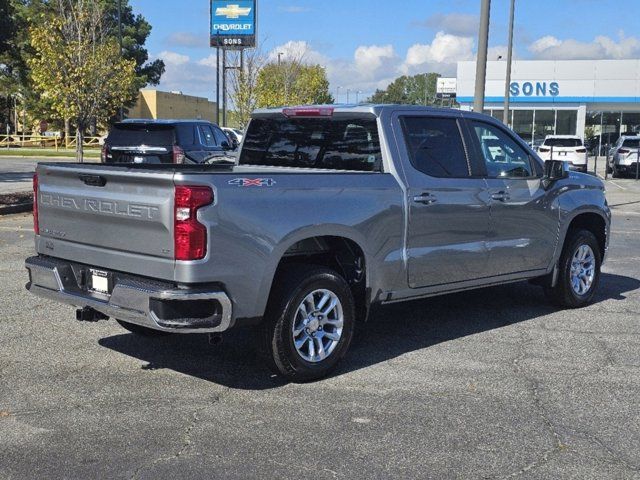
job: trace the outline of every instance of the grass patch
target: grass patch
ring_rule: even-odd
[[[0,148],[0,157],[4,156],[19,157],[58,157],[75,158],[75,150],[59,149],[57,151],[54,149],[27,149],[23,148],[15,149]],[[92,149],[93,150],[85,150],[84,154],[85,158],[100,158],[100,151]]]

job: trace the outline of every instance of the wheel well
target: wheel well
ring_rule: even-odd
[[[352,240],[344,237],[328,236],[320,236],[304,239],[294,244],[285,252],[276,270],[276,278],[283,267],[290,264],[308,264],[324,266],[333,270],[342,275],[349,285],[353,295],[356,305],[358,319],[366,319],[370,299],[366,285],[366,265],[364,252],[360,246]]]
[[[604,254],[606,245],[606,224],[604,219],[601,215],[594,213],[583,213],[574,218],[570,224],[569,230],[580,230],[582,229],[587,230],[594,234],[599,244],[601,254]]]

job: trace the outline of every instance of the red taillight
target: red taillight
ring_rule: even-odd
[[[191,260],[198,260],[206,257],[207,247],[207,233],[206,226],[198,222],[197,215],[197,210],[202,207],[213,203],[213,192],[209,187],[201,186],[176,186],[175,189],[174,239],[175,259],[184,261]]]
[[[619,149],[618,152],[620,154],[629,154],[630,152],[630,150],[624,149]]]
[[[33,210],[34,230],[35,234],[39,236],[39,228],[38,207],[38,186],[39,188],[38,179],[38,175],[34,173],[33,180]]]
[[[329,117],[333,115],[334,109],[333,107],[297,107],[293,108],[284,108],[281,112],[287,117]]]
[[[183,164],[185,159],[185,154],[184,150],[180,147],[176,145],[176,146],[173,147],[173,163],[176,164]]]
[[[540,147],[539,150],[539,152],[546,153],[550,152],[550,150],[551,149],[547,148]]]
[[[587,152],[586,148],[578,148],[577,150],[576,148],[576,153],[585,153]]]

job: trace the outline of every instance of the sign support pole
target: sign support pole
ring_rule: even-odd
[[[505,93],[504,101],[503,122],[507,126],[509,126],[510,91],[512,67],[513,43],[514,15],[515,17],[515,0],[511,0],[510,11],[509,34],[507,59]]]
[[[227,89],[226,78],[227,68],[226,64],[227,56],[227,50],[223,48],[222,51],[222,126],[227,127],[227,121],[226,114],[227,106],[226,104],[227,100]]]
[[[216,46],[216,123],[220,125],[220,48]]]
[[[478,40],[478,49],[476,67],[475,96],[474,97],[474,112],[483,113],[484,107],[485,88],[486,78],[489,28],[490,20],[490,8],[491,0],[482,0],[481,7],[480,24]]]

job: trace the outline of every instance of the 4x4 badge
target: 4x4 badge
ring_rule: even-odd
[[[253,179],[245,178],[235,178],[237,179],[230,180],[227,184],[242,187],[262,187],[266,186],[269,187],[274,186],[276,182],[271,178],[257,178]]]

